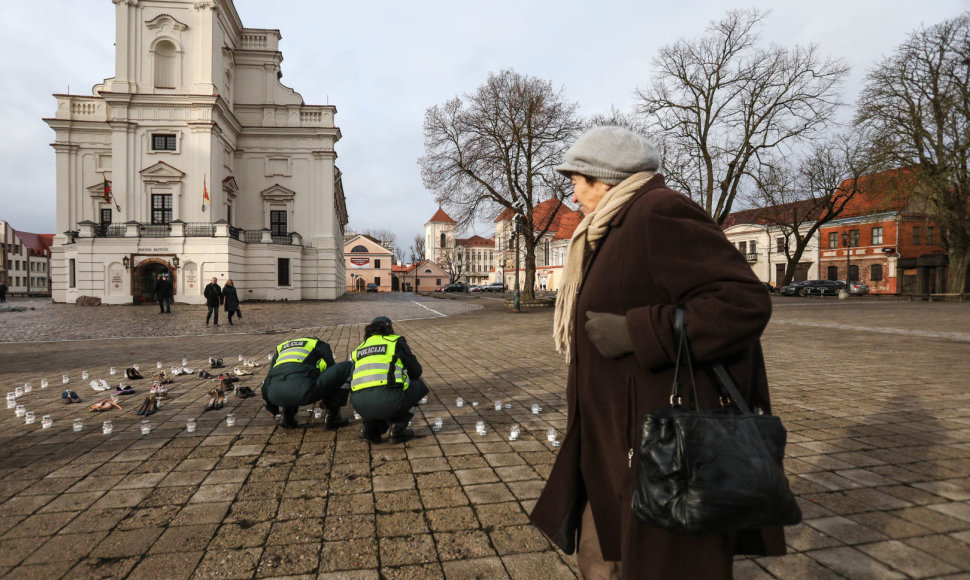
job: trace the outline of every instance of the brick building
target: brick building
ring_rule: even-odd
[[[946,291],[947,255],[940,243],[940,227],[927,214],[924,201],[915,193],[918,187],[914,174],[903,170],[891,170],[860,178],[859,192],[848,202],[839,218],[820,228],[820,278],[859,281],[867,284],[872,294],[926,294]],[[846,190],[851,185],[845,181],[840,188]]]
[[[51,296],[50,276],[51,254],[50,248],[53,243],[53,234],[38,234],[18,231],[5,221],[0,221],[0,281],[8,287],[9,294],[17,294],[33,296]]]

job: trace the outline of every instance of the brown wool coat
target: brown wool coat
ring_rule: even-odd
[[[610,229],[587,264],[576,307],[572,357],[567,382],[568,428],[554,467],[531,516],[533,522],[569,554],[574,550],[577,528],[588,497],[605,560],[621,560],[625,579],[731,578],[731,552],[776,555],[786,552],[782,528],[769,528],[737,534],[696,537],[672,534],[640,522],[632,515],[631,502],[638,459],[634,453],[632,468],[628,464],[628,451],[638,447],[639,429],[645,412],[667,408],[676,353],[671,321],[676,305],[685,305],[687,326],[695,361],[723,361],[751,405],[770,411],[767,381],[759,338],[771,315],[770,297],[742,256],[703,209],[682,194],[666,188],[662,175],[651,179],[612,220]],[[635,353],[615,359],[604,359],[589,340],[584,325],[589,311],[625,314]],[[697,388],[702,407],[716,407],[713,378],[703,368],[697,372]]]

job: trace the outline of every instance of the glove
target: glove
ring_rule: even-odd
[[[606,313],[602,313],[587,311],[588,319],[585,326],[589,339],[604,358],[617,358],[626,354],[633,352],[634,348],[628,333],[625,316]]]

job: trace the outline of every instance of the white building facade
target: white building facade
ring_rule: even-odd
[[[336,107],[306,105],[300,95],[281,83],[280,31],[244,28],[231,0],[112,0],[116,6],[115,76],[94,87],[93,96],[56,95],[56,114],[45,122],[55,131],[57,186],[57,232],[52,250],[53,301],[70,303],[80,296],[93,296],[114,304],[149,301],[155,278],[166,272],[173,277],[177,302],[203,303],[202,290],[210,278],[233,279],[242,299],[335,299],[346,291],[342,236],[348,217],[334,148],[341,135],[334,123]]]

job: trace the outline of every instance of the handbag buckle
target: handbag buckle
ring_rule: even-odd
[[[732,405],[733,403],[732,399],[728,396],[723,395],[719,395],[719,400],[721,407],[728,407]]]
[[[670,397],[670,405],[673,407],[683,407],[683,397],[678,394],[672,394]]]

